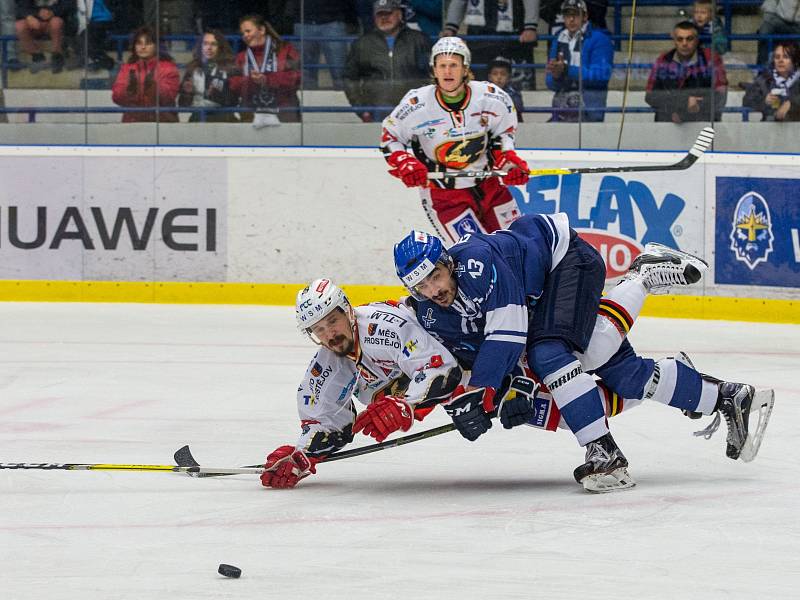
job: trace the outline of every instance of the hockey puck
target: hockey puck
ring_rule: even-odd
[[[239,578],[242,572],[240,568],[231,565],[225,564],[220,564],[218,568],[218,573],[226,577],[231,578]]]

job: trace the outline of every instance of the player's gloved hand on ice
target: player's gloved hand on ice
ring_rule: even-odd
[[[515,376],[511,382],[509,388],[503,397],[498,409],[499,418],[504,428],[509,429],[529,422],[535,415],[535,409],[534,402],[539,384],[527,377],[521,376]]]
[[[312,457],[308,457],[303,451],[289,445],[285,445],[278,448],[266,457],[265,468],[269,470],[261,474],[261,481],[263,486],[283,489],[292,488],[302,479],[316,472],[315,466],[318,460]]]
[[[413,424],[414,412],[410,405],[401,398],[387,396],[368,405],[366,409],[357,416],[353,429],[354,434],[362,431],[366,435],[373,437],[377,442],[382,442],[392,433],[398,430],[408,431]]]
[[[506,175],[502,177],[503,183],[507,185],[522,185],[528,182],[529,178],[529,168],[526,162],[517,155],[515,151],[511,150],[505,151],[493,150],[492,154],[494,161],[494,168],[500,170],[506,171]]]
[[[456,428],[463,437],[470,441],[474,441],[492,427],[491,417],[490,413],[494,410],[493,400],[496,392],[494,388],[488,387],[482,387],[466,392],[463,386],[459,385],[453,393],[452,398],[449,403],[442,405],[451,418]]]
[[[394,176],[400,178],[407,187],[415,187],[427,185],[427,179],[428,171],[424,164],[408,152],[397,151],[391,154],[387,162],[393,168],[388,172]]]

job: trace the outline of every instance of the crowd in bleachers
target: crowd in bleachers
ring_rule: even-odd
[[[356,115],[364,122],[381,121],[408,89],[430,82],[428,59],[431,43],[438,36],[465,35],[472,51],[475,77],[490,80],[510,93],[519,111],[524,111],[521,92],[535,89],[534,49],[547,35],[546,87],[552,91],[552,121],[604,121],[606,114],[606,98],[614,67],[614,40],[606,19],[610,0],[247,0],[237,1],[213,0],[0,0],[0,34],[17,38],[3,44],[2,68],[59,73],[66,68],[85,67],[90,71],[108,71],[114,103],[132,110],[123,114],[123,122],[178,121],[178,110],[191,111],[190,121],[251,122],[256,128],[301,120],[298,91],[325,88],[343,90]],[[724,1],[696,0],[663,31],[671,36],[672,44],[654,60],[646,85],[645,102],[654,110],[655,120],[673,122],[719,120],[727,102],[728,86],[724,57],[732,47],[719,13]],[[752,82],[744,85],[743,106],[761,113],[763,120],[800,120],[800,85],[798,68],[800,29],[800,0],[766,0],[762,3],[757,55],[753,58],[759,69]],[[177,65],[162,38],[177,34],[197,36],[189,64]],[[118,65],[109,33],[130,35],[123,59]]]

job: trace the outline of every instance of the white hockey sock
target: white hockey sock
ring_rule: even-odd
[[[626,310],[632,320],[638,318],[647,295],[647,291],[641,281],[631,278],[622,281],[603,297],[614,302]]]

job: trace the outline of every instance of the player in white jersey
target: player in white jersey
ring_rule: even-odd
[[[423,206],[432,222],[439,231],[438,220],[453,242],[465,234],[479,231],[488,233],[506,227],[521,214],[516,201],[505,185],[525,185],[529,177],[527,164],[514,151],[514,138],[518,122],[513,102],[503,90],[489,82],[471,81],[470,52],[464,41],[456,37],[445,37],[437,41],[431,52],[430,66],[436,83],[409,91],[399,104],[383,122],[381,148],[394,176],[400,178],[407,187],[419,187]],[[428,173],[433,171],[488,170],[500,169],[507,173],[504,177],[468,178],[453,178],[429,181]]]
[[[448,399],[462,378],[462,372],[452,354],[422,329],[411,311],[397,303],[374,303],[353,308],[342,290],[328,279],[317,279],[297,295],[296,314],[299,328],[321,347],[313,358],[297,391],[298,410],[301,420],[302,433],[296,445],[281,446],[268,456],[266,462],[267,471],[260,477],[264,486],[281,488],[294,487],[299,480],[316,471],[315,464],[351,441],[354,433],[361,431],[381,442],[391,432],[410,429],[416,415],[419,420],[439,402]],[[353,397],[368,406],[358,417]]]

